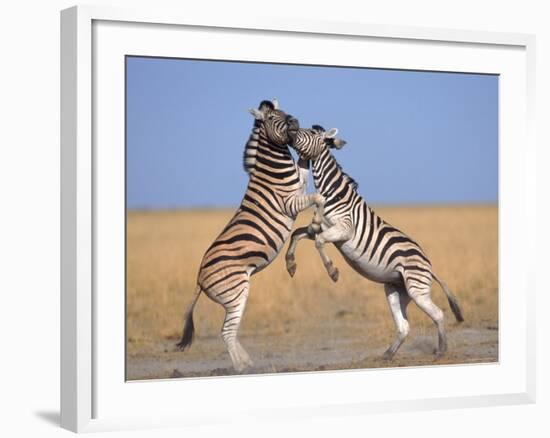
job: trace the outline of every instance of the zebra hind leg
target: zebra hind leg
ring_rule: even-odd
[[[438,348],[434,352],[437,358],[443,356],[447,349],[447,339],[444,327],[444,316],[443,311],[432,301],[428,291],[428,293],[415,295],[412,298],[421,310],[422,310],[432,319],[438,330]]]
[[[231,359],[233,366],[236,371],[241,372],[254,364],[245,349],[242,347],[237,338],[238,331],[246,305],[249,291],[249,285],[247,284],[232,291],[234,293],[224,294],[224,298],[227,297],[227,301],[223,302],[226,312],[221,334]]]
[[[447,339],[444,324],[444,313],[432,300],[430,295],[431,291],[430,286],[424,285],[420,286],[412,281],[412,279],[405,279],[408,294],[419,308],[429,316],[436,326],[438,333],[438,346],[434,352],[437,358],[443,356],[447,349]]]
[[[386,284],[385,287],[386,298],[395,323],[397,333],[394,341],[383,355],[383,359],[388,360],[392,360],[395,354],[405,340],[409,332],[409,324],[406,311],[408,305],[411,300],[404,287],[391,284]]]

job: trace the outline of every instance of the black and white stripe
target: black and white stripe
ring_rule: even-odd
[[[248,186],[241,204],[233,217],[206,252],[201,263],[194,299],[187,310],[182,338],[178,346],[183,350],[191,344],[194,330],[192,312],[201,291],[225,308],[226,314],[221,333],[235,369],[240,371],[253,363],[237,339],[237,334],[246,304],[250,287],[250,277],[270,264],[279,253],[290,235],[297,213],[315,204],[322,211],[323,198],[317,194],[306,195],[307,165],[303,161],[300,166],[295,163],[288,148],[291,134],[299,128],[298,121],[280,110],[276,101],[262,101],[258,109],[250,110],[255,118],[253,129],[245,148],[244,157],[244,166],[250,177]],[[318,215],[317,222],[321,220]]]
[[[432,279],[436,280],[445,292],[452,310],[457,320],[462,322],[463,318],[455,296],[434,273],[429,259],[418,244],[405,234],[382,219],[366,203],[357,191],[357,183],[342,170],[331,152],[332,148],[341,149],[346,142],[336,137],[337,129],[326,131],[317,125],[309,129],[298,130],[291,144],[301,158],[311,160],[315,187],[325,200],[323,221],[320,230],[313,224],[308,227],[298,229],[294,232],[286,257],[288,271],[292,277],[296,271],[295,252],[297,242],[304,237],[314,240],[329,275],[336,282],[338,278],[338,271],[324,251],[324,243],[333,242],[349,264],[358,272],[369,279],[384,284],[387,298],[397,329],[397,338],[384,355],[391,359],[410,331],[406,311],[407,305],[412,300],[431,317],[438,329],[439,338],[438,355],[443,354],[447,347],[442,311],[432,301],[430,295]]]

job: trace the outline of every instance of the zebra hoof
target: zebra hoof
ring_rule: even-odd
[[[249,372],[253,366],[254,362],[248,357],[242,359],[238,362],[234,364],[233,365],[234,370],[238,373],[240,374]]]
[[[240,363],[238,364],[234,364],[233,367],[236,373],[244,373],[247,369],[247,365],[244,363]]]
[[[254,363],[246,351],[242,347],[238,347],[239,349],[238,353],[232,358],[233,366],[234,370],[238,373],[244,373],[250,370]]]
[[[286,268],[290,276],[293,277],[295,274],[297,266],[296,263],[287,263]]]
[[[389,349],[387,350],[386,350],[382,356],[382,359],[388,361],[392,361],[394,356],[394,353]]]
[[[339,271],[337,268],[333,268],[329,271],[329,275],[331,279],[335,282],[337,282],[339,277]]]

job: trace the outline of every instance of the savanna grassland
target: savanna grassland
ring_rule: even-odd
[[[408,309],[412,332],[392,362],[383,361],[380,356],[393,339],[395,331],[382,286],[366,280],[349,267],[334,247],[326,246],[340,272],[339,282],[333,283],[329,278],[311,241],[301,241],[297,251],[298,270],[294,278],[290,278],[285,268],[284,250],[269,267],[252,277],[250,295],[239,338],[256,364],[249,373],[261,373],[437,364],[491,362],[498,361],[498,211],[497,206],[375,207],[377,214],[418,241],[431,259],[435,271],[458,296],[466,321],[460,325],[456,323],[441,289],[435,284],[432,289],[432,298],[444,311],[449,340],[449,350],[446,356],[435,361],[432,352],[436,344],[436,332],[432,322],[412,303]],[[195,309],[195,340],[190,349],[182,353],[174,347],[181,334],[184,311],[193,294],[198,268],[204,252],[232,216],[234,210],[190,210],[182,211],[128,212],[127,236],[127,379],[141,379],[232,374],[231,362],[219,334],[224,314],[223,309],[203,294]],[[307,211],[298,217],[297,226],[309,223],[312,213]]]

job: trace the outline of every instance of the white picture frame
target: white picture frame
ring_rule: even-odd
[[[535,39],[532,35],[384,26],[361,23],[341,23],[253,17],[240,14],[234,17],[200,16],[188,11],[136,10],[81,5],[61,12],[61,252],[61,427],[78,432],[210,423],[214,412],[217,423],[243,418],[303,417],[426,409],[532,403],[535,399],[535,342],[534,277],[527,266],[513,256],[533,248],[535,231],[535,146],[533,138],[534,66]],[[264,45],[282,37],[281,45],[306,38],[313,49],[305,63],[326,63],[330,54],[335,65],[344,65],[345,51],[329,51],[316,40],[336,45],[371,44],[379,67],[455,71],[475,71],[500,74],[500,216],[500,261],[500,360],[499,364],[391,370],[289,374],[284,376],[233,377],[156,382],[123,382],[118,350],[125,340],[105,337],[105,327],[118,334],[124,323],[119,301],[98,300],[98,294],[109,288],[120,293],[120,247],[106,252],[103,243],[120,238],[120,221],[106,235],[103,212],[120,208],[116,187],[110,194],[103,188],[107,181],[120,184],[121,166],[118,142],[121,133],[120,104],[123,90],[119,59],[122,54],[169,54],[183,49],[174,38],[187,38],[195,31],[206,39],[192,50],[206,58],[213,58],[223,49],[223,59],[257,59],[253,41],[262,39]],[[244,394],[232,409],[206,402],[206,396],[170,409],[157,400],[171,400],[184,390],[188,393],[213,395],[226,390]],[[207,38],[230,31],[235,39],[246,38],[251,53],[230,53]],[[422,381],[442,382],[450,378],[472,380],[477,389],[459,383],[455,388],[423,388]],[[389,373],[395,381],[412,382],[409,387],[383,392]],[[272,51],[270,61],[297,61],[300,53],[280,55]],[[368,384],[370,391],[358,394],[347,390]],[[110,273],[102,264],[108,255],[115,270]],[[114,146],[104,153],[97,155],[97,144]],[[291,401],[285,395],[290,387],[298,389]],[[435,60],[423,61],[432,51],[438,52]],[[382,43],[388,54],[375,47]],[[115,99],[107,104],[104,95]],[[525,208],[513,208],[520,202]],[[514,326],[509,322],[515,313]],[[515,358],[508,354],[514,348]]]

